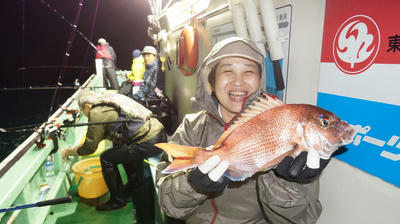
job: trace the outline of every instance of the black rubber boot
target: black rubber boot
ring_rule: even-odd
[[[123,164],[123,166],[126,172],[128,182],[127,183],[127,184],[122,187],[122,192],[128,193],[130,192],[131,193],[140,188],[144,185],[143,168],[143,161],[141,160],[135,160],[132,162],[127,164]]]
[[[107,211],[122,208],[126,206],[126,203],[120,195],[121,193],[122,181],[117,167],[115,167],[110,163],[106,161],[102,160],[101,161],[102,167],[102,171],[104,179],[110,192],[110,199],[104,204],[97,206],[96,205],[96,210],[105,211]]]
[[[133,200],[136,211],[136,215],[135,217],[137,221],[138,224],[145,223],[143,224],[151,223],[155,223],[155,203],[154,205],[155,197],[155,189],[151,175],[150,176],[146,176],[144,179],[144,183],[143,187],[134,192],[133,196]],[[145,168],[145,169],[149,169],[148,165],[146,163]],[[147,171],[150,172],[150,170]]]
[[[101,211],[109,211],[117,209],[120,209],[126,207],[126,202],[124,200],[116,198],[110,198],[110,200],[105,203],[101,205],[96,206],[96,210]]]

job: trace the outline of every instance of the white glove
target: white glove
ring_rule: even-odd
[[[221,161],[220,157],[217,155],[215,155],[211,157],[198,167],[198,168],[203,174],[207,174],[208,173],[209,178],[215,182],[219,180],[224,174],[226,170],[227,170],[229,166],[229,162],[224,160],[225,161]]]

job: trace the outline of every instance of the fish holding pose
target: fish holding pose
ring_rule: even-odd
[[[352,142],[355,132],[351,126],[331,112],[315,106],[306,104],[286,104],[275,98],[262,94],[248,108],[244,110],[232,126],[224,132],[214,146],[206,149],[198,147],[164,143],[159,143],[155,145],[174,157],[173,162],[161,172],[165,174],[173,173],[196,167],[203,163],[213,155],[218,155],[221,159],[229,162],[229,167],[224,175],[234,181],[240,181],[252,176],[257,172],[273,168],[287,155],[297,156],[303,151],[308,151],[309,155],[317,155],[322,158],[328,159],[339,147]]]

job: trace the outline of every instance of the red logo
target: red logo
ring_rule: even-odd
[[[339,28],[335,36],[333,46],[333,54],[336,65],[342,72],[353,75],[358,74],[368,69],[372,64],[378,52],[380,44],[380,33],[377,24],[370,17],[363,15],[356,15],[346,20]]]

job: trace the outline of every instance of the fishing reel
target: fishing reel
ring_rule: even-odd
[[[66,114],[71,114],[72,116],[72,118],[70,118],[64,119],[63,124],[65,125],[74,124],[76,121],[81,115],[79,111],[80,110],[74,109],[65,108],[61,107],[62,110],[66,112]]]
[[[36,145],[39,149],[41,149],[47,145],[43,142],[47,139],[52,139],[53,143],[53,148],[50,154],[57,152],[58,148],[58,139],[60,136],[60,128],[53,124],[45,124],[44,127],[40,128],[42,130],[37,131],[39,134],[39,141],[35,141]]]
[[[59,132],[59,128],[56,125],[52,124],[49,124],[45,125],[44,129],[44,133],[47,138],[51,138],[53,136],[57,136]]]
[[[53,148],[50,154],[57,152],[58,148],[58,139],[60,136],[60,128],[53,124],[48,124],[47,126],[46,124],[44,131],[45,135],[47,138],[51,138],[53,142]]]
[[[74,85],[75,89],[79,89],[81,86],[81,84],[80,84],[78,79],[75,79],[74,81]]]

